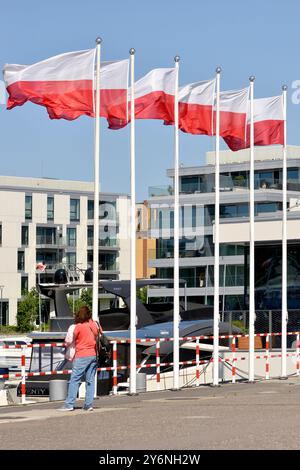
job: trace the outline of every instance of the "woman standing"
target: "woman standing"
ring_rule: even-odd
[[[59,408],[58,411],[70,411],[74,410],[74,406],[77,396],[79,387],[82,377],[85,377],[86,387],[85,401],[83,409],[89,412],[93,410],[93,404],[95,385],[95,378],[97,369],[96,352],[96,338],[99,333],[102,334],[102,327],[92,320],[92,315],[90,310],[87,306],[83,306],[75,315],[75,327],[73,333],[73,337],[68,333],[65,340],[66,347],[75,342],[75,354],[73,364],[72,372],[69,385],[68,394],[63,407]]]

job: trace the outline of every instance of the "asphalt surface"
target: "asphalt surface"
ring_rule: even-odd
[[[82,402],[78,401],[76,411],[59,413],[55,408],[62,406],[60,402],[0,408],[0,449],[72,449],[118,450],[133,449],[144,450],[161,449],[300,449],[300,379],[295,376],[285,381],[276,381],[249,383],[226,384],[216,388],[208,386],[187,389],[175,392],[170,391],[142,394],[135,396],[101,397],[95,400],[95,411],[87,413],[80,408]]]

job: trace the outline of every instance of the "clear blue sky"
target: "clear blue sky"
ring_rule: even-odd
[[[130,46],[136,48],[136,79],[156,67],[171,67],[175,53],[181,55],[180,83],[184,84],[213,77],[217,65],[223,68],[221,88],[225,90],[247,86],[249,74],[256,75],[255,90],[256,97],[270,96],[281,93],[281,86],[284,82],[289,86],[288,119],[288,143],[300,146],[300,106],[291,103],[291,83],[300,78],[299,41],[300,2],[293,0],[252,0],[247,2],[238,0],[145,0],[53,0],[45,2],[38,0],[14,0],[1,6],[0,51],[0,63],[29,64],[63,52],[92,48],[98,34],[103,38],[102,59],[110,60],[127,58]],[[93,120],[84,116],[73,122],[49,120],[44,108],[28,103],[9,112],[0,104],[0,146],[1,162],[0,175],[45,176],[63,179],[93,180]],[[173,130],[156,121],[138,121],[136,126],[137,196],[139,200],[147,198],[148,186],[167,184],[166,169],[172,166]],[[117,132],[106,129],[106,121],[101,120],[101,187],[103,191],[129,192],[129,128]],[[185,165],[203,164],[205,151],[213,149],[214,143],[210,137],[184,135],[180,133],[180,160]]]

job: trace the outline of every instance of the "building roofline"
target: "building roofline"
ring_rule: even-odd
[[[39,177],[28,177],[14,176],[0,175],[0,191],[13,191],[58,193],[79,194],[91,196],[94,192],[94,183],[92,182],[75,180],[62,180],[55,178]],[[101,192],[99,193],[106,197],[129,197],[127,193]]]

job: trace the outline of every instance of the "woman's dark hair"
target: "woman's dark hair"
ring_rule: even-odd
[[[75,324],[87,322],[92,318],[92,314],[90,310],[87,306],[83,306],[76,312],[75,317]]]

